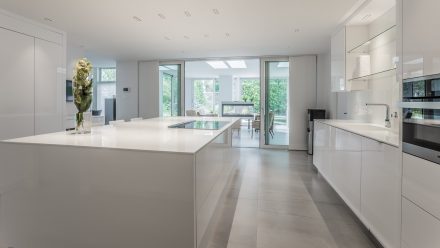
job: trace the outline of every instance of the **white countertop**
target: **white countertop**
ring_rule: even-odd
[[[343,120],[314,120],[340,129],[341,129],[378,141],[392,146],[399,147],[400,142],[398,133],[393,132],[390,128],[387,128],[376,124],[366,123],[362,123],[357,121]]]
[[[127,122],[113,126],[105,126],[93,127],[91,133],[87,134],[73,134],[66,132],[60,132],[20,138],[3,141],[3,142],[29,144],[41,144],[67,146],[122,149],[149,151],[185,153],[194,154],[213,140],[240,118],[220,117],[166,117],[164,118],[156,118],[133,122]],[[230,123],[219,130],[207,130],[168,128],[171,125],[192,120],[206,120],[227,121]]]

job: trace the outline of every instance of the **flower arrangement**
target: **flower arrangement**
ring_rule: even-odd
[[[76,115],[76,130],[78,131],[84,128],[84,113],[90,108],[92,101],[93,80],[91,78],[92,66],[91,62],[84,58],[78,61],[75,66],[74,73],[73,82],[74,92],[74,103],[78,111]]]

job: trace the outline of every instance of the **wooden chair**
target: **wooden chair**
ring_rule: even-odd
[[[260,131],[261,119],[260,115],[256,115],[252,121],[252,132],[251,137],[253,138],[254,131],[257,132],[259,132]]]

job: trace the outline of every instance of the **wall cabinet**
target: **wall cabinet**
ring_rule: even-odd
[[[346,61],[346,30],[347,29],[343,28],[333,36],[332,35],[331,42],[331,88],[332,92],[342,92],[347,90],[346,79],[345,75],[346,73],[345,69]]]
[[[4,29],[0,28],[0,39],[1,43],[0,50],[0,71],[1,75],[0,84],[0,140],[23,136],[34,135],[34,38]]]
[[[440,20],[438,17],[438,11],[440,8],[440,1],[436,0],[420,0],[416,1],[412,0],[403,0],[403,21],[402,25],[403,31],[403,78],[411,78],[428,75],[436,74],[440,73],[440,48],[439,44],[440,36],[440,32],[437,31],[440,26]]]
[[[58,131],[62,131],[65,81],[65,47],[58,39],[62,34],[44,29],[31,23],[18,20],[0,13],[0,54],[0,72],[1,76],[0,83],[0,140],[27,136]]]
[[[385,247],[395,248],[400,247],[401,213],[401,153],[398,148],[372,140],[320,122],[315,122],[314,156],[313,161],[318,170],[352,210],[363,222],[366,226]]]

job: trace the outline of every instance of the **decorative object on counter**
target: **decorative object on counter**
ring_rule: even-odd
[[[78,111],[76,115],[76,133],[90,133],[92,124],[91,118],[92,114],[88,111],[91,105],[92,101],[93,81],[91,77],[92,68],[92,64],[85,58],[78,60],[75,66],[74,73],[73,81],[74,93],[74,102],[76,107]]]

